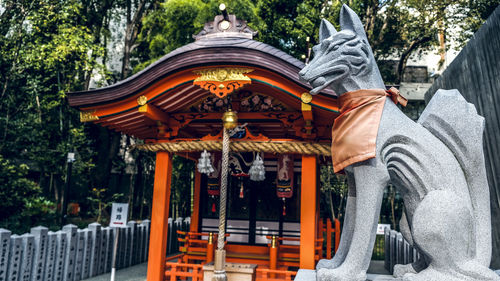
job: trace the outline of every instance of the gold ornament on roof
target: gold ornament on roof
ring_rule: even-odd
[[[141,96],[137,98],[137,101],[138,105],[142,106],[146,104],[148,100],[146,96],[141,95]]]
[[[247,84],[251,84],[251,78],[245,75],[245,74],[254,70],[247,68],[230,67],[226,68],[212,68],[193,71],[200,76],[193,81],[193,85],[197,85],[204,89],[209,91],[214,94],[220,98],[222,98],[231,93],[235,90],[242,87]]]
[[[253,71],[253,69],[245,68],[211,68],[209,69],[197,70],[193,72],[201,76],[197,78],[193,82],[204,81],[210,81],[223,82],[235,80],[252,81],[248,76],[244,75],[245,74]]]
[[[94,110],[90,110],[92,111],[81,111],[80,114],[80,121],[83,122],[89,122],[99,120],[99,117],[96,115],[95,114],[96,111]]]
[[[311,102],[313,98],[313,97],[310,93],[306,92],[305,92],[301,94],[301,98],[302,102],[307,104]]]

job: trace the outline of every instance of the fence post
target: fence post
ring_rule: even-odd
[[[138,257],[137,263],[142,263],[144,260],[144,246],[145,248],[144,241],[144,234],[145,228],[142,224],[138,224],[137,227],[137,231],[138,235],[137,240],[138,246],[137,259]]]
[[[390,229],[387,227],[385,227],[384,230],[384,266],[389,272],[390,270]]]
[[[110,272],[112,268],[112,264],[114,245],[114,241],[117,230],[118,229],[114,227],[110,227],[109,239],[108,248],[108,262],[107,264],[108,268],[107,272]]]
[[[406,264],[410,263],[410,247],[409,243],[405,240],[404,241],[404,259],[403,263]]]
[[[131,266],[136,264],[137,258],[137,245],[139,241],[137,239],[137,223],[134,221],[129,221],[127,224],[130,229],[130,243],[129,248],[130,246],[129,254],[128,258],[129,258],[128,262],[128,266]]]
[[[397,233],[397,259],[396,264],[403,264],[404,262],[404,241],[403,237],[401,233]]]
[[[112,250],[112,245],[113,241],[114,233],[111,227],[106,227],[102,230],[103,234],[103,239],[104,241],[102,249],[101,256],[103,259],[103,272],[101,273],[106,273],[110,271],[111,269],[111,257],[110,253]]]
[[[191,219],[190,217],[186,217],[185,219],[184,217],[184,226],[183,231],[189,232],[190,229]]]
[[[141,224],[145,226],[145,230],[144,241],[145,242],[144,247],[144,261],[148,260],[149,243],[150,231],[150,225],[151,221],[149,220],[143,220]]]
[[[82,279],[82,274],[84,257],[85,243],[85,239],[83,230],[77,229],[76,238],[76,249],[75,258],[74,277],[74,281],[78,281]]]
[[[47,252],[48,234],[48,228],[41,226],[31,228],[30,232],[34,237],[34,256],[31,281],[42,281],[44,276],[45,264]],[[1,278],[0,276],[0,280],[4,280]],[[1,273],[1,267],[0,270]]]
[[[20,276],[19,280],[24,281],[31,281],[31,273],[33,265],[34,245],[34,235],[26,233],[21,236],[22,238],[22,260],[20,272]]]
[[[84,243],[84,251],[82,267],[82,275],[81,279],[85,279],[89,278],[90,268],[91,250],[92,238],[90,230],[86,228],[82,231]]]
[[[56,257],[54,275],[54,279],[57,280],[64,280],[64,273],[65,261],[67,242],[67,236],[65,232],[61,231],[57,231],[56,234],[57,234],[56,238],[57,246]]]
[[[57,247],[57,234],[51,231],[49,231],[47,235],[47,253],[45,265],[44,280],[53,280],[55,268],[56,255]]]
[[[66,256],[64,260],[65,267],[63,277],[64,275],[64,280],[70,281],[74,279],[74,273],[75,261],[77,245],[77,229],[78,229],[75,225],[69,224],[63,227],[62,231],[66,233],[67,245],[66,252]]]
[[[172,246],[173,241],[172,237],[177,237],[176,235],[176,231],[174,232],[175,223],[174,223],[172,218],[168,218],[168,222],[167,237],[167,255],[170,254],[171,248],[172,250],[173,244]]]
[[[99,275],[104,273],[105,271],[105,267],[107,255],[106,250],[106,246],[107,240],[106,242],[107,237],[107,233],[106,228],[101,228],[99,239],[100,243],[98,245],[99,250],[99,254],[98,263],[96,269],[97,270],[96,275]]]
[[[7,280],[12,281],[17,281],[19,280],[19,276],[22,254],[22,238],[18,235],[12,235],[11,237],[9,255],[8,277]]]
[[[0,229],[0,281],[7,281],[7,274],[9,258],[10,241],[11,235],[11,231],[1,228]]]
[[[92,239],[91,248],[90,262],[89,277],[97,276],[98,272],[98,266],[100,250],[101,240],[100,242],[101,236],[101,226],[99,223],[95,222],[90,224],[89,223],[88,227],[91,232]]]
[[[390,233],[390,266],[389,270],[392,275],[393,273],[394,266],[396,262],[397,251],[396,253],[396,247],[397,243],[396,238],[396,234],[397,232],[393,230],[391,230]]]

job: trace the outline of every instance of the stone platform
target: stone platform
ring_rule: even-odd
[[[294,280],[297,281],[315,281],[316,279],[316,274],[315,270],[310,270],[300,269],[297,274]],[[367,274],[367,280],[365,281],[377,281],[396,280],[390,275],[372,274],[368,273],[370,274]]]
[[[300,269],[297,274],[294,280],[295,281],[315,281],[316,279],[316,274],[315,270],[310,270]],[[367,280],[365,281],[383,281],[396,280],[393,276],[384,274],[376,274],[368,273],[367,276]],[[500,270],[496,270],[495,272],[500,276]]]

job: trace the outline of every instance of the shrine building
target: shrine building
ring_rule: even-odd
[[[204,29],[195,36],[195,41],[175,50],[136,74],[111,86],[68,94],[69,104],[79,110],[81,122],[91,122],[144,141],[135,148],[156,152],[156,158],[147,281],[176,280],[189,277],[193,280],[203,280],[204,266],[213,262],[220,217],[221,171],[225,163],[221,158],[223,139],[223,115],[228,112],[237,127],[231,131],[229,142],[230,157],[227,164],[227,204],[225,208],[225,261],[230,264],[254,264],[256,280],[292,280],[298,269],[314,269],[318,259],[330,257],[338,244],[340,235],[339,224],[319,217],[319,163],[330,161],[331,125],[338,114],[337,97],[330,89],[313,96],[309,94],[311,86],[299,80],[298,72],[305,66],[303,62],[269,45],[252,39],[257,33],[233,15],[217,15],[213,22],[206,23]],[[202,173],[196,167],[193,198],[194,204],[189,232],[178,232],[181,254],[167,258],[166,249],[173,153],[194,161],[212,171]],[[251,168],[266,172],[256,178],[249,173]]]

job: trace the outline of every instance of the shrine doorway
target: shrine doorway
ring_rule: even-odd
[[[300,238],[300,191],[301,173],[300,160],[294,160],[294,191],[292,197],[285,200],[278,197],[276,191],[277,159],[271,155],[265,157],[266,179],[260,182],[252,181],[246,176],[234,174],[228,176],[228,190],[226,232],[231,235],[227,238],[228,243],[250,245],[265,245],[270,241],[266,236],[276,235],[280,237]],[[201,183],[200,217],[201,221],[198,231],[203,232],[217,232],[219,216],[219,197],[207,194],[207,176],[203,175]],[[299,244],[295,241],[288,241],[289,244]]]

